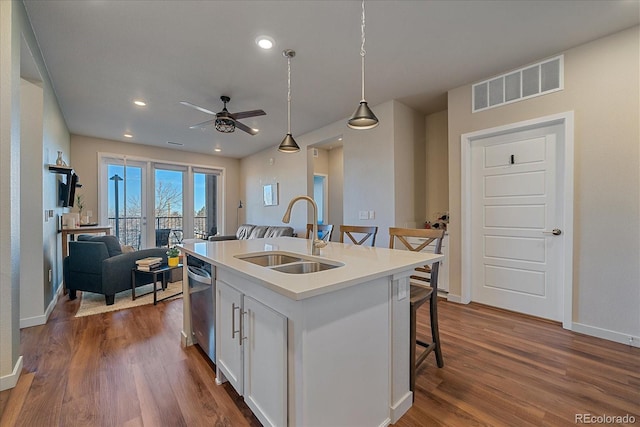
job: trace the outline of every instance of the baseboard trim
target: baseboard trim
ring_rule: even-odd
[[[46,324],[46,323],[48,316],[45,314],[42,315],[20,319],[20,323],[19,325],[20,329],[36,326],[42,325]]]
[[[23,357],[20,355],[17,361],[11,374],[4,376],[0,377],[0,391],[8,390],[15,387],[17,383],[21,373],[23,365]]]
[[[194,343],[192,337],[190,337],[183,331],[181,331],[181,344],[183,348],[186,347],[193,345],[194,345]]]
[[[43,325],[47,322],[57,303],[59,297],[63,292],[63,287],[61,282],[58,287],[56,292],[55,292],[51,302],[48,305],[46,310],[44,314],[28,318],[20,319],[20,329],[36,326]]]
[[[571,330],[575,332],[584,334],[631,346],[640,348],[640,336],[631,335],[587,325],[575,322],[573,322]]]
[[[395,424],[411,407],[413,403],[413,392],[409,391],[393,405],[390,406],[390,418],[391,424]]]
[[[447,300],[451,302],[458,303],[462,303],[462,297],[459,295],[457,295],[449,293],[447,296]]]

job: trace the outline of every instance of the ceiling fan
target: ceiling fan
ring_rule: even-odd
[[[258,129],[253,129],[237,120],[241,119],[263,115],[267,115],[262,109],[233,113],[229,113],[225,105],[230,101],[230,97],[222,95],[220,98],[224,105],[222,111],[216,113],[204,108],[185,101],[180,101],[181,104],[195,109],[202,112],[215,116],[215,118],[207,121],[190,126],[190,129],[201,128],[214,123],[216,130],[223,133],[232,133],[237,128],[252,135],[256,135],[258,133]]]

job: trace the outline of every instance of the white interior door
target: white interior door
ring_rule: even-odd
[[[493,306],[554,320],[562,320],[562,245],[564,237],[561,233],[562,218],[558,206],[562,206],[562,194],[556,174],[558,138],[562,138],[562,130],[557,125],[530,130],[516,130],[508,133],[476,140],[471,149],[471,300]]]

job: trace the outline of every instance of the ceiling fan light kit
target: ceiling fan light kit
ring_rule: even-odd
[[[291,58],[295,56],[295,51],[289,49],[283,50],[283,54],[287,59],[288,81],[288,95],[287,99],[288,113],[288,130],[286,135],[279,146],[278,151],[285,153],[290,153],[299,152],[300,148],[292,136],[291,131],[291,62]]]
[[[189,127],[192,129],[199,128],[214,124],[216,130],[222,133],[232,133],[237,128],[251,135],[256,135],[259,131],[244,124],[238,120],[251,117],[266,115],[266,113],[262,110],[255,110],[233,113],[229,113],[225,105],[230,101],[230,97],[222,95],[220,98],[224,105],[222,111],[215,113],[207,109],[185,101],[180,101],[181,104],[195,109],[202,112],[215,116],[215,119],[209,120]]]
[[[361,48],[360,53],[361,57],[362,97],[359,105],[350,119],[349,119],[347,124],[349,128],[360,130],[370,129],[376,127],[378,124],[378,119],[368,105],[365,99],[365,58],[366,52],[364,47],[365,45],[365,11],[364,0],[362,0],[361,31]]]

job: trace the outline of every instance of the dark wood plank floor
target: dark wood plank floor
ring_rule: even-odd
[[[81,318],[73,318],[79,302],[61,298],[46,325],[23,329],[21,333],[21,353],[24,358],[23,372],[16,387],[0,393],[0,426],[155,426],[244,426],[260,425],[230,386],[216,386],[212,369],[196,347],[182,348],[179,343],[182,320],[182,300]],[[414,405],[396,426],[552,426],[575,425],[575,414],[614,415],[632,414],[640,425],[640,349],[565,331],[556,324],[474,304],[466,306],[444,302],[440,306],[440,326],[446,367],[438,369],[431,355],[418,371]],[[425,307],[419,313],[419,330],[425,339],[428,333],[428,311]]]

